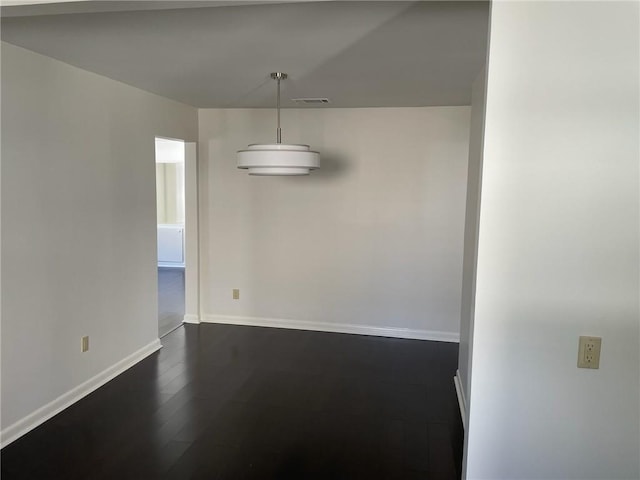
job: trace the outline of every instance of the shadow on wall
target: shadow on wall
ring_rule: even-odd
[[[346,157],[332,153],[324,153],[320,150],[320,169],[311,172],[307,179],[310,182],[316,179],[330,180],[339,177],[348,171],[351,167]],[[288,181],[300,181],[300,177],[286,177]]]

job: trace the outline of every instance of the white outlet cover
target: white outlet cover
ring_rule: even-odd
[[[602,339],[601,337],[585,336],[579,336],[578,368],[599,369],[601,345]]]

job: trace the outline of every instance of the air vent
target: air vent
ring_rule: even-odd
[[[329,99],[327,98],[295,98],[291,100],[297,103],[301,103],[309,105],[313,105],[326,104],[330,103]]]

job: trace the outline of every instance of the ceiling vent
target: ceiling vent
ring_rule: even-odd
[[[326,104],[330,103],[330,102],[328,98],[295,98],[290,100],[294,101],[293,102],[305,104],[309,105],[313,105]]]

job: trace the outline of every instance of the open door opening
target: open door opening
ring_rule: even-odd
[[[156,154],[156,182],[157,216],[158,288],[158,328],[160,338],[182,325],[185,313],[185,183],[185,142],[180,140],[155,138]]]

